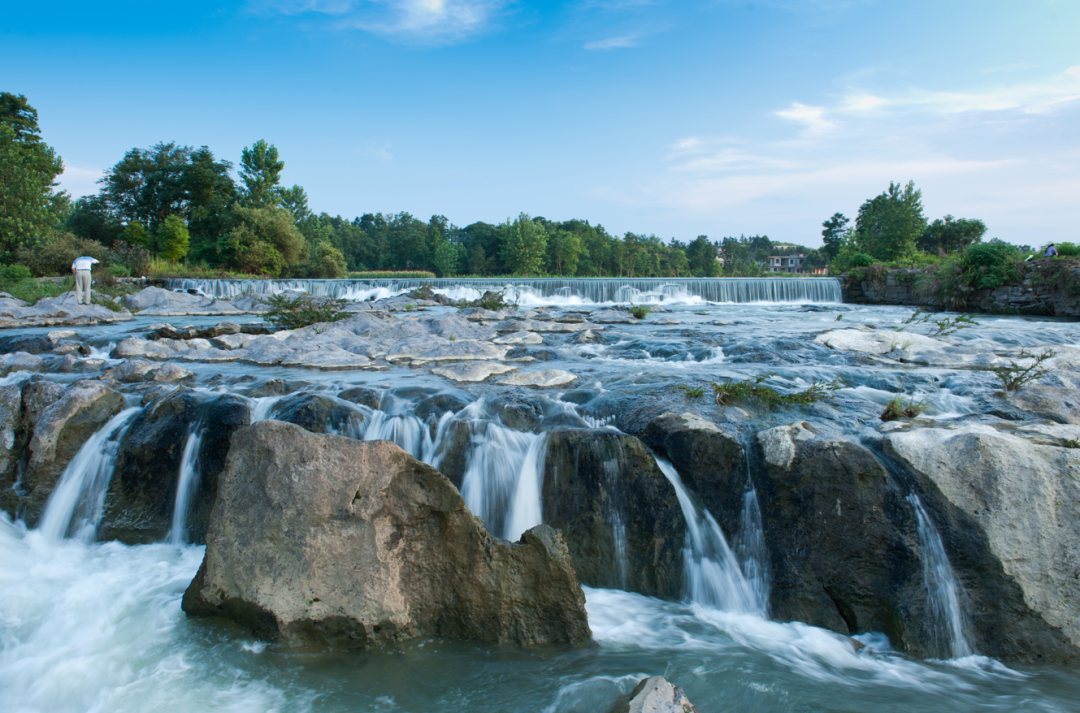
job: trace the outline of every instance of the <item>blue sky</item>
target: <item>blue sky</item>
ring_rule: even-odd
[[[446,215],[455,224],[499,221],[523,211],[553,219],[584,218],[620,234],[628,230],[679,239],[761,233],[778,240],[820,245],[820,223],[838,210],[852,218],[861,202],[895,181],[915,180],[930,218],[948,214],[986,220],[990,234],[1019,244],[1080,239],[1080,3],[1073,0],[978,1],[774,0],[735,1],[589,0],[537,2],[498,0],[250,0],[242,2],[113,1],[8,4],[0,31],[0,89],[25,94],[38,110],[45,139],[57,149],[68,166],[61,185],[76,195],[94,192],[96,179],[129,149],[167,140],[209,148],[236,164],[242,147],[263,138],[277,145],[285,162],[284,181],[305,186],[313,209],[349,217],[375,211]]]

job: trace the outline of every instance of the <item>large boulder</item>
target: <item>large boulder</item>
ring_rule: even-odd
[[[274,404],[269,415],[270,419],[283,421],[297,425],[315,433],[339,432],[351,421],[363,422],[363,413],[341,400],[333,397],[307,392],[302,392],[287,397]]]
[[[683,595],[683,547],[686,527],[674,488],[661,472],[653,456],[638,438],[607,429],[558,429],[547,433],[542,495],[543,521],[563,531],[580,580],[589,586],[617,588],[675,600]]]
[[[938,504],[936,519],[953,566],[962,579],[969,602],[966,607],[978,640],[977,651],[991,655],[1057,659],[1080,654],[1080,561],[1080,449],[1043,445],[984,426],[970,425],[954,430],[932,428],[890,434],[885,441],[886,451],[921,478],[928,500],[939,493],[947,502]],[[1057,629],[1073,644],[1065,645]]]
[[[53,387],[27,385],[23,399],[24,412],[32,432],[28,444],[27,465],[20,492],[5,498],[5,508],[19,511],[29,526],[34,526],[43,510],[46,502],[67,466],[86,441],[124,407],[124,399],[122,395],[101,381],[77,381],[63,391],[54,402],[56,391]]]
[[[216,498],[218,480],[225,467],[233,435],[238,429],[251,424],[251,404],[247,399],[233,394],[224,394],[201,406],[201,422],[202,433],[199,445],[198,458],[199,479],[198,486],[192,495],[186,520],[187,526],[186,541],[197,544],[204,544],[213,502]]]
[[[652,419],[640,434],[640,439],[655,452],[665,456],[676,469],[687,488],[699,496],[705,506],[714,516],[729,538],[737,531],[748,479],[746,454],[738,433],[728,425],[720,426],[692,413],[676,414],[669,412]]]
[[[15,481],[17,462],[20,456],[18,445],[18,437],[22,424],[22,388],[18,385],[5,385],[0,388],[0,492],[5,491],[12,487]]]
[[[449,636],[486,641],[531,644],[580,642],[590,638],[582,593],[560,533],[544,525],[531,529],[515,545],[490,536],[466,507],[459,493],[443,475],[386,441],[363,442],[332,435],[317,435],[290,424],[265,420],[236,432],[211,516],[204,561],[183,599],[183,608],[190,616],[228,616],[260,635],[290,645],[329,645],[341,648],[363,648],[423,636]]]
[[[681,688],[673,685],[661,676],[643,678],[628,695],[621,697],[606,713],[698,713],[698,709],[690,702]]]

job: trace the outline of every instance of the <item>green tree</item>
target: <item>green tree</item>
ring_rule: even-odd
[[[305,240],[293,221],[290,212],[280,208],[249,208],[239,207],[234,209],[236,226],[219,241],[218,252],[223,264],[234,269],[255,274],[279,275],[287,266],[300,264],[306,257]]]
[[[463,251],[463,247],[448,240],[443,239],[436,247],[434,257],[434,266],[441,277],[449,277],[457,274]]]
[[[281,205],[284,190],[279,186],[281,173],[284,167],[284,162],[280,160],[277,148],[261,138],[249,148],[242,148],[240,171],[240,176],[245,186],[242,202],[246,208],[266,208]]]
[[[717,258],[717,248],[706,236],[700,235],[688,245],[687,254],[690,270],[695,274],[706,277],[713,277],[720,274],[719,265]]]
[[[503,253],[503,260],[513,273],[528,276],[538,273],[543,263],[547,246],[547,236],[542,224],[536,222],[525,213],[521,213],[513,223],[508,218],[503,227],[505,238]]]
[[[281,205],[292,214],[294,221],[299,225],[303,223],[313,215],[308,205],[308,198],[304,189],[298,185],[294,185],[290,188],[282,190],[281,195]]]
[[[553,248],[554,256],[553,265],[554,271],[561,276],[566,275],[571,276],[576,275],[581,251],[581,241],[578,236],[564,229],[558,229],[549,235],[549,243]]]
[[[877,260],[889,261],[910,255],[916,250],[916,246],[926,227],[921,198],[921,191],[916,189],[912,181],[905,186],[890,182],[889,188],[878,196],[865,202],[860,208],[856,221],[857,241],[861,250]]]
[[[828,220],[823,223],[823,246],[822,251],[830,261],[835,258],[839,252],[845,227],[849,223],[849,219],[845,217],[842,213],[837,212]]]
[[[157,254],[171,261],[176,261],[185,257],[189,250],[189,231],[183,220],[178,215],[170,215],[159,225],[156,234],[155,246]]]
[[[955,218],[951,215],[947,215],[942,219],[938,219],[926,227],[918,242],[918,248],[926,252],[937,252],[952,253],[960,251],[970,245],[979,243],[986,232],[987,228],[983,221],[976,219]]]
[[[52,148],[40,140],[37,113],[27,102],[25,96],[2,92],[0,96],[0,260],[12,263],[17,249],[45,241],[49,233],[61,222],[63,209],[68,200],[67,193],[54,193],[55,178],[63,172],[63,163]]]

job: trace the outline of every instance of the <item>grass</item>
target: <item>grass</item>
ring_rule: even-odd
[[[314,324],[333,322],[348,318],[350,314],[344,310],[345,300],[338,298],[320,298],[305,294],[292,298],[280,294],[267,297],[263,300],[270,308],[263,316],[263,320],[272,324],[280,329],[297,329]]]
[[[1072,439],[1066,440],[1063,444],[1065,448],[1074,449],[1080,449],[1080,439]]]
[[[1052,349],[1045,349],[1039,356],[1024,349],[1020,351],[1019,359],[1032,359],[1032,363],[1026,367],[1022,367],[1014,360],[1010,360],[1010,366],[991,367],[986,369],[996,375],[1001,380],[1005,391],[1017,391],[1028,383],[1046,376],[1051,371],[1041,365],[1058,354]]]
[[[926,411],[927,407],[924,400],[917,402],[914,401],[914,395],[913,393],[905,405],[903,394],[899,394],[889,401],[881,415],[880,419],[887,422],[897,420],[915,418]]]
[[[434,273],[425,271],[409,271],[405,272],[393,271],[364,271],[362,272],[349,272],[346,277],[349,279],[433,279],[437,276]]]
[[[755,378],[738,381],[731,380],[721,383],[713,382],[712,387],[717,405],[730,405],[737,402],[748,401],[756,401],[772,408],[784,405],[807,405],[833,397],[831,393],[845,386],[839,378],[828,382],[815,381],[806,390],[784,394],[761,384],[773,374],[766,374]]]
[[[651,311],[649,307],[644,305],[632,306],[630,310],[631,315],[640,320],[645,318]]]
[[[684,391],[687,400],[696,399],[702,397],[704,393],[704,387],[693,387],[686,385],[676,385],[675,388]]]
[[[464,308],[480,308],[492,311],[497,311],[505,309],[512,306],[504,300],[505,289],[498,291],[486,291],[479,299],[471,301],[462,300],[451,304],[459,309]]]
[[[42,299],[61,296],[70,291],[74,302],[74,279],[69,277],[59,281],[49,279],[25,278],[14,280],[0,279],[0,291],[6,292],[32,306]],[[112,311],[120,311],[121,305],[103,297],[114,297],[135,292],[134,286],[119,283],[108,277],[93,280],[92,293],[92,302],[103,306]]]

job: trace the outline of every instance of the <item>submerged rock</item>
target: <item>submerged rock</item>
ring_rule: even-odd
[[[623,697],[608,709],[607,713],[698,713],[698,709],[686,697],[681,687],[674,686],[661,676],[642,679],[628,696]]]
[[[542,497],[544,521],[563,531],[580,580],[589,586],[625,589],[663,598],[678,599],[683,595],[683,546],[686,527],[674,489],[659,469],[652,455],[638,438],[610,430],[594,429],[560,429],[549,432],[545,459]]]
[[[315,435],[288,424],[266,420],[236,432],[211,518],[204,561],[183,598],[183,610],[193,616],[225,616],[263,636],[290,645],[327,645],[343,648],[364,648],[424,636],[445,636],[522,645],[581,642],[590,637],[582,594],[561,534],[544,524],[527,531],[516,545],[490,536],[466,507],[459,493],[443,475],[386,441],[362,442],[331,435]]]
[[[888,435],[886,450],[914,471],[927,477],[953,508],[939,508],[939,530],[957,540],[949,550],[953,567],[965,576],[970,601],[965,603],[979,639],[979,652],[997,656],[1058,659],[1069,653],[1054,631],[1048,631],[1042,621],[1064,633],[1073,646],[1080,647],[1080,527],[1077,506],[1080,501],[1080,449],[1040,445],[984,426],[971,425],[955,430],[930,428]],[[1000,564],[976,560],[967,541],[974,539],[992,552]],[[1016,585],[1001,577],[1000,568]],[[1071,655],[1080,655],[1080,650],[1073,648]]]

